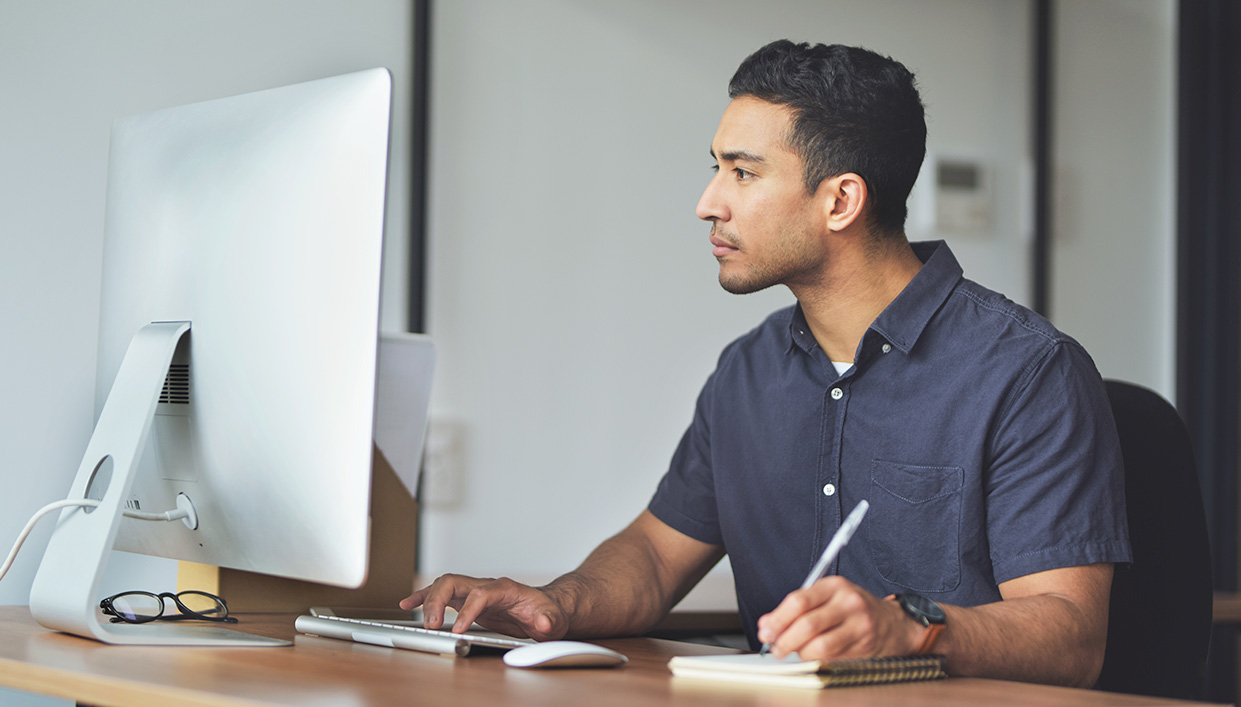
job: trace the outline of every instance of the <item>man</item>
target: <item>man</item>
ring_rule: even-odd
[[[741,294],[783,283],[798,300],[726,348],[699,398],[694,418],[649,506],[629,527],[597,548],[578,569],[539,589],[501,580],[445,575],[401,603],[406,609],[422,604],[429,627],[440,626],[446,605],[459,609],[454,631],[476,621],[507,633],[539,639],[635,634],[650,629],[727,552],[733,566],[741,615],[752,646],[770,642],[777,658],[796,651],[804,658],[943,653],[951,673],[1088,686],[1098,677],[1105,645],[1112,563],[1129,561],[1118,444],[1101,380],[1084,349],[1036,315],[966,279],[944,243],[909,244],[903,232],[906,200],[925,154],[925,114],[911,75],[902,65],[862,49],[779,42],[766,46],[744,61],[730,84],[730,101],[710,148],[718,169],[698,204],[698,216],[712,224],[710,239],[724,289]],[[863,498],[871,504],[869,514],[826,578],[794,592],[845,515]]]

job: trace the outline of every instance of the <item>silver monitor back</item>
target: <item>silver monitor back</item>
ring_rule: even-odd
[[[151,440],[126,505],[154,511],[175,507],[178,491],[191,496],[199,517],[199,529],[124,519],[116,549],[347,586],[359,586],[365,573],[390,90],[389,73],[381,69],[128,117],[114,125],[109,168],[96,400],[102,405],[133,333],[151,321],[191,321],[191,328],[172,364],[188,366],[188,395],[159,403]]]
[[[98,353],[97,400],[101,416],[108,416],[107,399],[137,332],[153,322],[188,322],[189,330],[176,343],[167,385],[141,442],[136,471],[126,475],[122,507],[154,512],[176,508],[178,493],[190,498],[198,518],[197,530],[181,524],[120,519],[114,546],[118,549],[343,586],[357,586],[365,580],[391,78],[385,68],[372,70],[124,118],[114,124],[109,164]],[[110,453],[89,450],[74,490],[97,462]],[[61,525],[70,525],[81,509],[62,513]],[[118,490],[96,482],[100,495]]]

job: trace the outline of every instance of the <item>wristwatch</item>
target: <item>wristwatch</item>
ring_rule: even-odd
[[[924,627],[924,634],[920,645],[915,652],[916,656],[929,653],[933,645],[946,626],[946,616],[941,606],[934,601],[913,592],[904,592],[893,597],[903,610],[912,618]]]

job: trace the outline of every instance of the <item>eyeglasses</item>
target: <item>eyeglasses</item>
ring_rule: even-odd
[[[110,623],[144,623],[157,620],[198,620],[237,623],[238,619],[228,616],[227,604],[222,598],[205,592],[190,590],[177,593],[154,593],[139,591],[124,592],[104,599],[99,603],[103,613],[112,617]],[[166,600],[172,600],[180,614],[165,615]]]

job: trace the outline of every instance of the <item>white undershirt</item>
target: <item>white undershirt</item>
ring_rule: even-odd
[[[843,375],[847,370],[853,366],[853,362],[845,362],[831,361],[836,370],[839,375]]]

